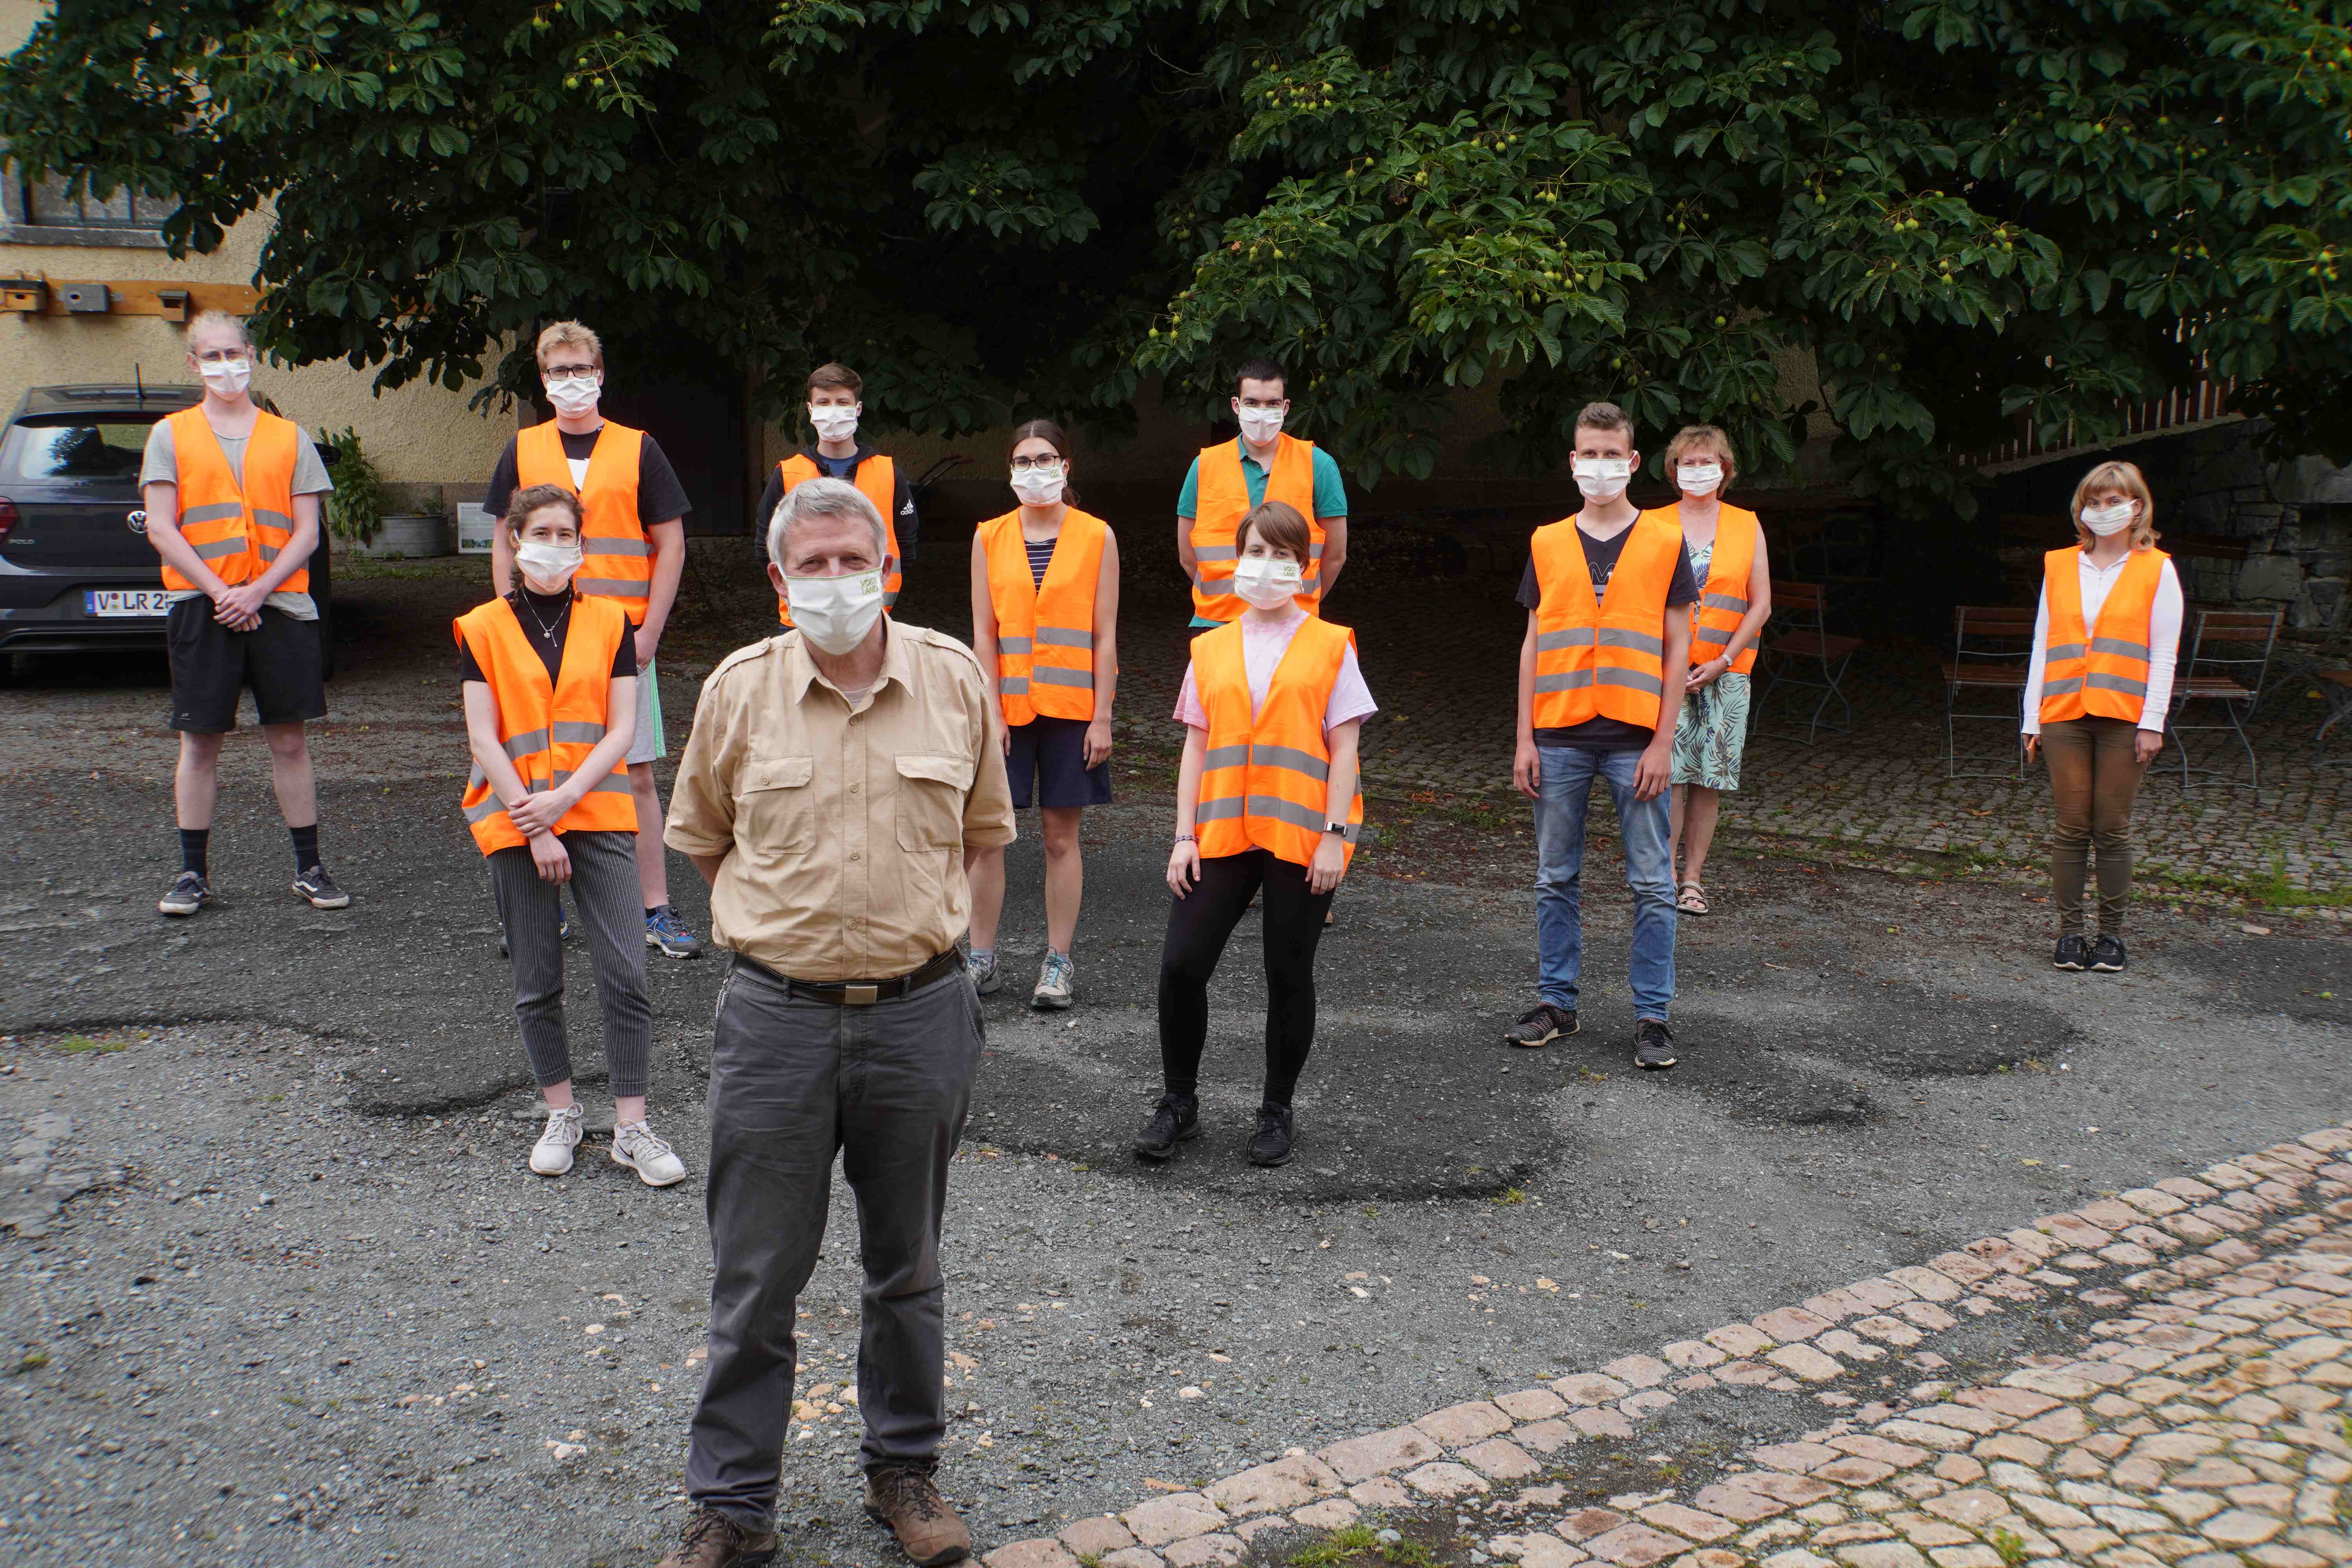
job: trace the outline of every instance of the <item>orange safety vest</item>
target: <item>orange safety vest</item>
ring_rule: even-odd
[[[1312,616],[1299,627],[1270,680],[1265,701],[1253,719],[1241,625],[1233,621],[1192,639],[1192,664],[1196,692],[1210,720],[1208,740],[1194,815],[1199,853],[1205,858],[1226,857],[1261,847],[1295,865],[1309,865],[1328,822],[1328,753],[1322,722],[1353,637],[1349,629]],[[1360,779],[1347,818],[1344,857],[1351,863],[1364,815]]]
[[[1244,469],[1239,438],[1202,449],[1197,461],[1194,517],[1189,537],[1195,561],[1192,594],[1197,615],[1220,621],[1233,621],[1247,607],[1230,587],[1238,554],[1235,542],[1238,527],[1252,509]],[[1286,501],[1309,521],[1311,559],[1303,563],[1301,590],[1294,601],[1311,615],[1318,613],[1321,562],[1327,538],[1314,504],[1314,444],[1279,434],[1274,464],[1268,474],[1263,500]]]
[[[473,655],[498,704],[500,740],[519,775],[534,794],[567,782],[607,732],[612,665],[631,622],[616,600],[576,597],[556,680],[551,685],[543,661],[506,599],[493,600],[457,618],[452,625],[457,642]],[[616,763],[612,773],[591,788],[559,822],[553,831],[637,831],[637,816],[625,763]],[[526,843],[477,763],[461,798],[461,811],[484,855]]]
[[[2049,552],[2045,557],[2044,590],[2049,613],[2040,718],[2045,723],[2096,715],[2137,723],[2142,715],[2149,675],[2152,614],[2168,554],[2153,548],[2134,552],[2124,565],[2092,628],[2084,626],[2079,573],[2080,545]]]
[[[648,609],[652,566],[651,550],[637,513],[643,432],[608,421],[598,430],[583,484],[574,485],[557,425],[551,420],[519,432],[516,448],[519,489],[539,484],[554,484],[577,494],[584,515],[581,541],[584,559],[572,585],[582,596],[611,599],[621,605],[632,624],[641,624]]]
[[[1539,729],[1567,728],[1601,716],[1654,730],[1659,723],[1663,692],[1665,603],[1684,546],[1681,530],[1669,513],[1653,511],[1638,515],[1624,542],[1602,601],[1595,602],[1589,566],[1574,517],[1535,530],[1532,540],[1533,563],[1540,589],[1532,723]]]
[[[1066,513],[1042,586],[1032,575],[1017,510],[981,524],[989,593],[997,625],[997,689],[1006,725],[1024,725],[1039,715],[1081,721],[1094,718],[1094,613],[1108,524],[1073,508]]]
[[[1693,667],[1721,655],[1750,607],[1749,591],[1756,549],[1760,537],[1760,522],[1754,512],[1723,504],[1719,509],[1717,533],[1707,577],[1696,607],[1688,661]],[[1750,673],[1756,661],[1756,647],[1752,641],[1729,665],[1731,672]],[[1658,514],[1681,531],[1677,508],[1660,508]]]
[[[895,531],[896,479],[894,460],[883,454],[871,454],[856,465],[851,480],[876,508],[883,521],[887,552],[890,563],[884,581],[886,612],[894,608],[900,593],[903,576],[898,542]],[[780,462],[778,471],[785,495],[806,479],[823,477],[823,470],[803,452]],[[793,625],[786,595],[778,594],[779,621],[787,627]]]
[[[260,411],[246,448],[241,485],[200,405],[167,416],[174,442],[177,523],[183,537],[226,584],[236,585],[260,578],[290,542],[294,526],[291,486],[299,447],[298,426],[282,417]],[[307,562],[281,581],[277,592],[307,593]],[[195,591],[199,586],[166,563],[162,576],[168,589]]]

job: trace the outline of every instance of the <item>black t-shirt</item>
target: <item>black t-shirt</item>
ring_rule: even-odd
[[[890,520],[902,566],[918,556],[919,546],[919,521],[906,476],[894,466],[894,520]],[[772,467],[753,517],[753,540],[764,561],[769,525],[785,492],[779,469]],[[880,454],[861,443],[848,458],[831,458],[810,447],[803,447],[799,455],[808,458],[826,477],[853,481],[856,469],[867,458]]]
[[[546,666],[551,684],[558,679],[561,662],[569,630],[573,595],[541,595],[519,584],[507,596],[527,637]],[[614,679],[635,677],[638,672],[632,635],[620,637],[609,676]],[[468,647],[461,640],[457,647],[460,681],[488,681]]]
[[[637,497],[639,526],[646,527],[683,517],[693,509],[670,463],[650,434],[642,436]],[[503,519],[511,497],[520,485],[515,438],[510,437],[494,469],[484,497],[484,507],[491,517]],[[587,461],[593,450],[601,430],[579,434],[559,432],[565,457],[569,460]]]
[[[1569,747],[1599,752],[1641,751],[1648,746],[1657,731],[1603,715],[1573,726],[1536,730],[1533,734],[1538,746]],[[1598,540],[1580,527],[1574,530],[1586,555],[1596,601],[1604,595],[1625,542],[1633,531],[1630,525],[1608,540]],[[1685,550],[1678,553],[1665,602],[1669,609],[1694,603],[1700,595]],[[1540,588],[1530,556],[1517,594],[1517,602],[1532,613],[1540,605]],[[1674,715],[1665,715],[1664,721],[1674,722]]]

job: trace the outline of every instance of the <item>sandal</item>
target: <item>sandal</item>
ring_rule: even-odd
[[[1701,885],[1696,882],[1681,883],[1676,906],[1679,912],[1698,916],[1707,916],[1712,912]]]

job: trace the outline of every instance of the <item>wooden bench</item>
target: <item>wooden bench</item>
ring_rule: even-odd
[[[1759,652],[1771,665],[1770,678],[1756,702],[1759,711],[1782,684],[1822,692],[1807,721],[1802,741],[1808,746],[1815,744],[1821,730],[1847,734],[1853,728],[1852,706],[1841,689],[1846,668],[1863,639],[1828,632],[1825,623],[1828,595],[1824,584],[1772,581],[1772,618]],[[1823,717],[1832,701],[1842,708],[1843,722],[1825,724]]]
[[[2250,781],[2259,792],[2258,761],[2243,725],[2262,701],[2283,617],[2282,612],[2189,608],[2170,702],[2170,727],[2180,756],[2181,782],[2185,790],[2191,774],[2216,775],[2220,768],[2191,766],[2185,733],[2228,731],[2235,736],[2248,761]],[[2187,702],[2198,700],[2220,702],[2226,723],[2189,725],[2179,722]]]
[[[2022,747],[2018,742],[2023,692],[2030,668],[2038,609],[2010,606],[1959,605],[1955,607],[1953,652],[1942,666],[1945,684],[1948,777],[2022,777]],[[1957,751],[1957,727],[1960,722],[1993,722],[2006,727],[2010,743],[2000,752],[1963,755]],[[1959,706],[1963,691],[1989,691],[2007,698],[2005,706],[1996,699],[1992,706],[1965,710]],[[1997,770],[1958,768],[1962,761],[2004,764]]]

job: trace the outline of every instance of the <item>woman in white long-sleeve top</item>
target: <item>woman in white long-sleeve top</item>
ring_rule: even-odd
[[[2061,970],[2118,973],[2127,964],[2121,931],[2131,877],[2130,824],[2133,803],[2148,763],[2162,748],[2185,606],[2179,580],[2168,555],[2155,548],[2153,494],[2136,465],[2110,461],[2093,468],[2079,483],[2071,506],[2079,543],[2049,552],[2022,710],[2023,743],[2029,761],[2040,751],[2048,763],[2056,809],[2051,873],[2059,927],[2054,963]],[[2084,935],[2085,881],[2095,849],[2098,900],[2096,944]]]

